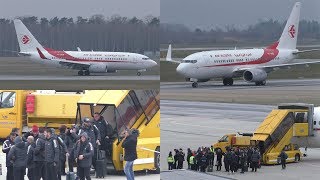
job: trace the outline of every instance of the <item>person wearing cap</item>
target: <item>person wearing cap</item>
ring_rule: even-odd
[[[31,129],[31,131],[25,133],[22,137],[23,141],[27,142],[27,138],[30,136],[33,136],[34,137],[34,141],[35,141],[38,139],[39,133],[39,127],[37,125],[33,125]]]
[[[137,139],[139,135],[139,131],[135,129],[130,130],[126,130],[124,134],[124,138],[122,144],[122,149],[123,147],[125,152],[124,155],[124,159],[126,162],[124,169],[124,173],[126,174],[127,180],[134,180],[133,163],[135,162],[133,161],[137,159],[137,149],[136,151],[137,143]]]
[[[33,157],[35,163],[35,167],[36,171],[34,171],[34,179],[37,180],[44,179],[45,175],[45,148],[46,138],[44,134],[44,128],[40,127],[42,128],[39,128],[39,133],[38,138],[39,139],[35,140],[34,159]]]
[[[89,138],[87,133],[85,132],[83,132],[80,136],[80,142],[78,143],[77,144],[74,154],[74,158],[78,165],[78,171],[77,173],[80,179],[80,180],[84,180],[86,178],[87,180],[91,180],[90,173],[90,168],[91,166],[94,153],[94,149],[92,143],[87,139]]]
[[[27,151],[27,147],[28,147],[27,143],[23,142],[21,137],[19,136],[17,136],[14,140],[15,145],[11,148],[8,155],[8,160],[9,158],[12,162],[13,160],[13,172],[14,180],[24,180],[25,170],[26,170],[26,166],[27,160],[26,162]]]
[[[81,134],[85,132],[88,136],[89,140],[91,143],[94,149],[94,157],[96,157],[97,150],[97,146],[100,145],[101,139],[100,132],[98,128],[94,125],[92,125],[92,123],[89,118],[88,119],[87,117],[83,119],[83,123],[78,133],[78,138],[76,139],[79,139]],[[95,169],[96,166],[96,158],[93,158],[92,160],[92,164]]]
[[[57,166],[59,162],[59,150],[58,143],[55,137],[54,138],[54,133],[53,129],[49,128],[50,129],[46,129],[44,133],[46,138],[45,147],[45,178],[43,179],[50,180],[56,180],[57,178]]]
[[[11,132],[7,139],[5,140],[3,144],[2,151],[4,153],[6,153],[6,160],[7,174],[6,176],[7,180],[13,180],[13,165],[9,158],[8,157],[9,152],[12,147],[14,144],[14,140],[16,137],[16,133],[12,132]]]

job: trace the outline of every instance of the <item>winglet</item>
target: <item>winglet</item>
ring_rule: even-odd
[[[172,57],[171,56],[172,52],[171,48],[171,44],[170,43],[167,51],[166,61],[172,61]]]
[[[38,52],[41,59],[47,59],[44,55],[40,50],[39,48],[36,48]]]
[[[77,47],[77,49],[80,53],[81,51],[80,47]]]

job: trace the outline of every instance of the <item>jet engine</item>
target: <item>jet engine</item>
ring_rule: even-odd
[[[91,65],[90,65],[88,70],[90,71],[88,72],[97,73],[104,73],[108,71],[107,68],[107,66],[103,64],[93,64]]]
[[[267,78],[267,74],[264,70],[260,69],[249,69],[251,70],[246,70],[243,74],[243,78],[245,81],[252,82],[258,82],[265,81]]]

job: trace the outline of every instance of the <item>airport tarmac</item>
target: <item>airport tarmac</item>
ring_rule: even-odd
[[[252,83],[248,83],[242,80],[236,80],[233,86],[223,86],[222,81],[211,81],[203,83],[199,83],[199,88],[192,88],[190,82],[161,82],[161,100],[178,100],[199,101],[216,102],[239,103],[264,104],[278,104],[284,102],[299,102],[312,103],[320,105],[320,79],[288,79],[286,80],[268,80],[266,86],[256,86]]]
[[[21,57],[0,57],[0,88],[5,89],[35,89],[39,88],[52,89],[99,89],[103,88],[116,89],[150,89],[159,88],[159,83],[160,79],[159,72],[159,66],[145,72],[142,72],[142,76],[137,76],[135,71],[119,71],[118,73],[98,74],[94,74],[90,76],[77,76],[77,71],[59,68],[51,67],[28,60]]]
[[[275,106],[266,105],[244,104],[222,103],[181,101],[165,100],[161,100],[161,169],[163,170],[167,169],[167,164],[166,160],[169,151],[173,151],[174,148],[183,148],[186,153],[186,148],[196,149],[200,146],[209,146],[218,141],[224,134],[242,132],[253,132]],[[307,153],[308,157],[302,158],[301,162],[288,164],[286,170],[281,170],[281,166],[262,166],[257,173],[249,172],[244,174],[236,173],[232,175],[223,171],[219,172],[214,171],[212,174],[229,178],[250,180],[253,179],[280,179],[284,180],[289,179],[314,179],[320,176],[320,171],[317,170],[320,168],[320,149],[311,149],[309,148]],[[185,180],[193,179],[186,176],[182,178]],[[173,172],[171,179],[175,179],[175,175]],[[186,167],[186,163],[185,161],[184,167]]]
[[[160,179],[160,175],[158,174],[146,174],[142,172],[138,172],[140,173],[135,173],[135,179],[138,180],[143,180],[156,179]],[[0,180],[5,180],[6,178],[6,174],[5,159],[5,155],[1,150],[0,153],[0,163],[2,166],[2,176],[0,171]],[[104,178],[106,179],[113,180],[122,180],[126,179],[124,175],[108,175]],[[102,178],[96,178],[93,176],[91,176],[91,179],[96,180]],[[65,180],[66,178],[66,176],[62,176],[62,180]],[[0,145],[0,149],[2,150],[2,145]],[[27,179],[27,176],[25,176],[25,179]]]

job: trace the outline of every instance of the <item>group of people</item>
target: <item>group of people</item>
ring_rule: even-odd
[[[183,169],[183,163],[186,159],[188,166],[187,168],[191,170],[204,172],[209,171],[213,171],[214,164],[216,167],[216,171],[221,171],[222,164],[224,164],[225,171],[228,172],[234,173],[240,170],[240,174],[246,172],[250,167],[252,172],[256,172],[259,167],[260,169],[261,156],[260,152],[258,148],[251,147],[243,148],[233,148],[227,147],[225,153],[220,149],[214,149],[212,145],[211,147],[199,147],[196,151],[189,148],[187,150],[187,155],[185,155],[182,149],[174,149],[174,156],[170,150],[167,160],[168,164],[168,170],[177,169]],[[287,155],[283,150],[279,156],[281,160],[283,170],[285,167]],[[216,161],[213,160],[216,158]]]
[[[96,155],[98,147],[101,149],[105,150],[106,154],[111,154],[111,139],[113,134],[113,129],[111,125],[107,123],[99,113],[95,113],[93,119],[84,118],[81,126],[73,126],[72,128],[68,128],[63,124],[59,129],[59,134],[52,128],[44,128],[33,125],[31,131],[21,136],[19,128],[13,128],[8,138],[4,141],[2,150],[6,155],[7,180],[23,180],[27,170],[27,175],[30,180],[38,180],[42,179],[51,180],[60,180],[62,175],[66,175],[65,169],[67,160],[69,167],[69,172],[73,172],[74,164],[77,163],[77,176],[81,179],[90,179],[90,167],[96,168]]]

